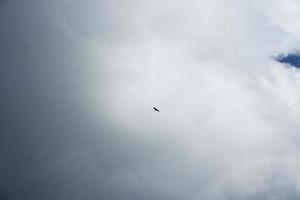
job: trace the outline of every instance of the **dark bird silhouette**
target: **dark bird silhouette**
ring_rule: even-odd
[[[155,107],[153,107],[154,111],[161,112]]]

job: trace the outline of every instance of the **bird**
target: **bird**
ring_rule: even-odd
[[[154,111],[161,112],[155,107],[153,107]]]

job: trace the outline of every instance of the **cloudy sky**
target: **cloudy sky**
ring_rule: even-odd
[[[236,200],[295,200],[300,198],[300,69],[277,61],[275,57],[300,52],[300,4],[298,0],[123,0],[0,0],[0,120],[0,200],[83,200]],[[153,105],[160,109],[159,113],[153,111]]]

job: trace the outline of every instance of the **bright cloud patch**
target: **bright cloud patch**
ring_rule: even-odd
[[[144,165],[138,170],[154,173],[154,179],[144,174],[146,183],[181,198],[186,199],[289,199],[299,197],[298,185],[300,184],[300,177],[297,172],[300,168],[299,149],[297,141],[299,124],[297,118],[299,114],[299,73],[286,68],[270,59],[272,55],[292,49],[291,41],[296,41],[289,29],[274,16],[274,12],[284,15],[290,15],[278,9],[283,6],[288,7],[292,5],[278,2],[272,8],[266,2],[210,1],[187,2],[171,1],[145,3],[138,3],[138,11],[132,11],[130,17],[126,20],[131,26],[127,27],[134,33],[120,43],[115,43],[109,58],[112,70],[111,75],[119,78],[111,80],[111,89],[108,98],[111,116],[119,126],[139,137],[150,138],[166,143],[163,149],[170,149],[169,144],[175,145],[173,157],[154,158],[154,170]],[[160,114],[151,112],[152,106],[158,106],[161,110]],[[188,168],[180,168],[181,164]]]

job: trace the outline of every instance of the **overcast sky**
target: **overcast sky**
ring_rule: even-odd
[[[300,198],[300,70],[276,61],[274,57],[299,51],[300,41],[300,4],[298,0],[118,0],[0,0],[0,200],[7,200],[155,200],[295,200]],[[153,111],[153,106],[161,109],[159,113]]]

